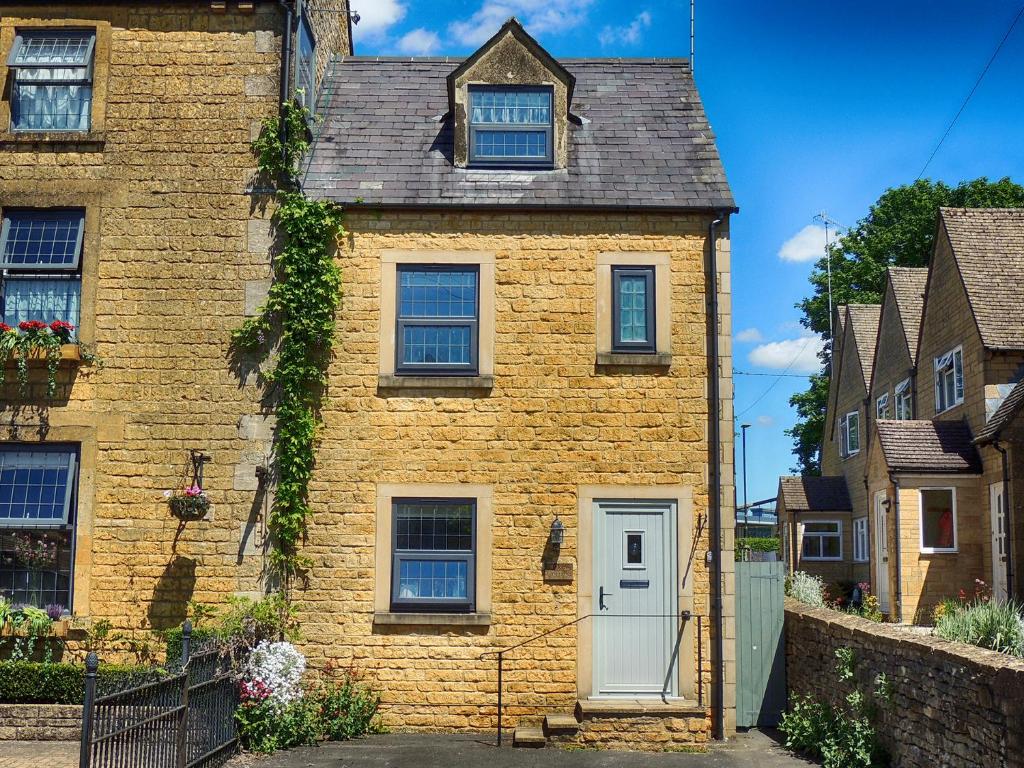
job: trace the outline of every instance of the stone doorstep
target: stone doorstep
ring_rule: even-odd
[[[544,732],[541,728],[519,726],[515,728],[513,736],[513,745],[516,747],[540,748],[545,746],[547,742]]]
[[[647,721],[660,718],[706,718],[706,710],[693,701],[682,699],[663,701],[659,699],[588,699],[577,701],[574,714],[562,713],[546,715],[540,728],[534,726],[522,725],[515,727],[513,735],[513,746],[539,748],[551,743],[574,743],[585,734],[588,723],[596,723],[602,720],[625,721],[635,718]],[[626,744],[619,738],[612,736],[609,746],[622,748]],[[662,733],[656,741],[664,741],[672,738]],[[597,737],[594,743],[606,743],[607,737]]]
[[[549,736],[558,735],[574,735],[578,732],[580,725],[574,714],[553,714],[545,716],[543,724],[544,733]]]
[[[682,699],[673,699],[666,701],[658,699],[580,699],[576,706],[576,717],[581,722],[587,719],[608,718],[653,717],[706,717],[706,710],[693,701]]]

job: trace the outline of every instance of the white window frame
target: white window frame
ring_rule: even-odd
[[[912,390],[910,377],[908,377],[896,385],[894,392],[894,401],[895,399],[894,414],[896,420],[909,420],[913,418]]]
[[[843,526],[841,520],[804,520],[801,527],[800,546],[800,560],[811,562],[837,562],[843,560]],[[839,543],[839,554],[835,557],[820,556],[816,557],[804,555],[805,543],[810,536],[820,539],[829,538],[837,538]],[[810,525],[836,525],[836,532],[808,532],[806,527]],[[823,553],[824,547],[819,545],[819,551]]]
[[[922,487],[918,489],[918,513],[920,554],[954,554],[959,552],[957,496],[956,487],[942,487]],[[925,491],[948,491],[952,499],[953,533],[953,548],[930,547],[925,545],[924,538],[924,500],[923,496]]]
[[[845,414],[840,421],[840,450],[843,458],[848,458],[860,453],[859,409]],[[852,448],[851,443],[851,434],[856,436],[856,449]],[[855,421],[855,428],[851,433],[850,425],[851,421]]]
[[[958,346],[934,359],[935,399],[935,413],[943,413],[963,403],[964,399],[963,353],[962,346]],[[947,401],[947,381],[952,381],[953,397],[952,403]]]
[[[864,516],[862,517],[854,518],[852,522],[853,546],[853,558],[854,562],[862,563],[869,561],[869,540],[868,517]]]
[[[885,392],[876,399],[876,419],[881,420],[889,418],[889,405],[890,397],[888,392]]]

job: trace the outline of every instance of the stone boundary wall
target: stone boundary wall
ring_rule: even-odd
[[[82,705],[36,704],[0,704],[0,741],[76,741],[80,739],[82,726]]]
[[[872,690],[875,676],[884,672],[893,686],[892,702],[881,710],[878,721],[879,737],[892,756],[892,765],[904,768],[962,768],[975,767],[1024,768],[1024,661],[991,651],[934,637],[899,625],[881,624],[826,609],[816,609],[786,598],[785,620],[788,690],[790,696],[805,694],[839,705],[851,688],[837,678],[835,650],[842,647],[853,649],[857,663],[856,674],[861,690]]]

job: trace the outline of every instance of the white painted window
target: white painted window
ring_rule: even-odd
[[[838,521],[808,521],[803,524],[802,547],[802,559],[813,561],[842,560],[842,523]]]
[[[910,377],[897,384],[894,392],[895,408],[895,418],[898,420],[909,420],[913,418],[912,397],[912,390]]]
[[[853,559],[857,562],[867,562],[869,559],[869,545],[868,520],[867,516],[853,519]]]
[[[860,447],[859,422],[859,410],[845,414],[840,421],[840,450],[843,457],[848,457],[859,453]]]
[[[936,413],[940,413],[962,403],[964,398],[963,364],[962,359],[962,347],[958,347],[934,359],[935,373]]]
[[[920,552],[925,553],[946,553],[958,551],[956,497],[955,488],[922,488],[919,493],[920,497]]]
[[[888,391],[877,398],[876,403],[876,418],[880,420],[890,418],[890,397]]]

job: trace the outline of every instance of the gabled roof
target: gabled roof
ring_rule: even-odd
[[[892,286],[896,306],[910,354],[911,361],[916,363],[918,341],[924,303],[924,296],[929,272],[926,267],[916,268],[892,266],[887,271]]]
[[[979,432],[974,441],[978,445],[988,443],[998,438],[1002,430],[1012,422],[1024,404],[1024,380],[1017,383],[1006,397],[1001,402],[987,423]]]
[[[852,509],[845,478],[841,476],[780,476],[779,496],[787,511],[848,511]]]
[[[855,346],[860,362],[863,379],[865,387],[870,387],[881,309],[881,305],[850,304],[847,308],[849,326],[852,332]]]
[[[889,469],[894,472],[932,474],[976,474],[981,472],[981,462],[979,454],[973,444],[970,429],[965,421],[895,420],[878,420],[876,425],[883,456]]]
[[[991,349],[1024,349],[1024,323],[1021,319],[1024,308],[1024,294],[1020,288],[1024,283],[1024,208],[983,209],[940,208],[940,217],[948,234],[954,257],[984,346]]]
[[[448,112],[447,78],[463,59],[350,57],[332,62],[325,80],[319,109],[324,119],[310,152],[303,185],[309,195],[349,204],[360,201],[369,206],[568,208],[620,209],[735,210],[735,204],[687,61],[682,59],[562,59],[561,64],[577,78],[572,112],[580,119],[569,123],[567,169],[503,171],[455,168],[453,127]]]

